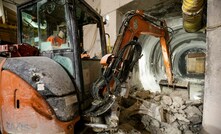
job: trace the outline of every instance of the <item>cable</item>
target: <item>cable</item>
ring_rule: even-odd
[[[168,31],[170,34],[170,38],[167,43],[167,44],[171,44],[170,43],[172,40],[174,36],[174,30],[170,27],[168,27],[166,28],[171,30],[170,32],[168,29]]]

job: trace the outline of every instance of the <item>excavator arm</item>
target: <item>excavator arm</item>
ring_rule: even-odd
[[[132,15],[127,18],[123,24],[125,24],[125,26],[121,35],[122,35],[122,41],[119,41],[122,43],[115,44],[114,48],[116,48],[115,53],[115,54],[124,47],[129,42],[133,40],[137,40],[140,36],[144,34],[153,36],[158,37],[160,38],[160,42],[162,50],[163,57],[165,69],[166,69],[166,73],[169,85],[172,85],[173,80],[171,64],[169,51],[168,47],[169,37],[168,28],[165,21],[157,19],[151,16],[147,15],[142,11],[140,10],[138,10],[134,12],[136,13],[132,13]]]
[[[85,115],[91,117],[97,116],[101,115],[110,109],[119,95],[121,91],[121,84],[127,80],[130,71],[132,71],[134,64],[139,60],[142,55],[141,53],[142,49],[138,41],[139,37],[144,34],[154,36],[160,38],[160,42],[162,49],[164,64],[169,85],[172,85],[173,81],[172,69],[171,65],[169,49],[168,50],[169,35],[165,21],[162,21],[150,16],[149,16],[142,11],[139,10],[128,13],[126,18],[123,22],[120,31],[119,35],[115,43],[112,54],[107,54],[102,58],[100,63],[104,66],[104,70],[102,76],[95,82],[94,82],[92,90],[91,90],[94,100],[91,107],[85,111]]]

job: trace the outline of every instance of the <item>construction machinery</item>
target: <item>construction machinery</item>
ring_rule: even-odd
[[[34,0],[17,6],[18,24],[18,44],[6,44],[0,46],[0,55],[5,58],[1,58],[0,73],[1,80],[0,95],[0,130],[2,134],[11,133],[21,133],[25,134],[32,133],[46,133],[50,134],[63,133],[74,133],[75,123],[79,121],[81,113],[90,101],[85,90],[93,79],[100,74],[99,64],[99,60],[81,59],[81,55],[84,51],[84,42],[83,38],[85,26],[95,25],[99,37],[98,48],[103,55],[106,53],[106,45],[103,21],[102,17],[84,1],[72,0]],[[56,36],[61,24],[65,24],[66,28],[65,41],[60,47],[53,46],[51,42],[47,41],[47,38],[52,35]],[[90,78],[91,69],[94,69],[93,73]]]
[[[118,125],[119,119],[120,108],[118,102],[122,96],[127,96],[129,92],[128,91],[124,91],[122,85],[125,86],[124,84],[126,81],[135,64],[142,56],[142,50],[141,46],[139,42],[139,36],[144,35],[154,36],[160,38],[160,41],[162,52],[166,75],[167,75],[167,80],[163,80],[158,83],[162,86],[171,87],[174,89],[178,87],[188,88],[186,84],[182,84],[175,82],[172,72],[172,68],[170,58],[169,43],[171,39],[169,36],[170,31],[166,24],[166,22],[153,17],[147,14],[140,10],[135,11],[131,11],[126,14],[126,18],[123,22],[119,32],[119,35],[116,41],[113,49],[112,54],[108,54],[104,56],[101,60],[101,64],[105,67],[102,75],[94,84],[92,90],[92,95],[94,99],[92,103],[91,107],[84,112],[85,117],[90,117],[87,126],[93,127],[95,131],[115,131]]]
[[[140,36],[144,34],[159,37],[161,44],[164,63],[169,85],[174,86],[168,43],[170,40],[168,28],[165,22],[149,15],[139,10],[129,12],[120,29],[119,35],[117,39],[111,54],[106,55],[106,45],[104,29],[102,17],[91,8],[88,4],[83,1],[69,0],[34,0],[18,6],[18,42],[21,44],[11,45],[2,45],[0,49],[2,57],[17,57],[15,58],[1,58],[1,62],[0,66],[1,70],[0,75],[1,79],[0,96],[0,129],[2,133],[74,133],[75,124],[79,121],[81,116],[87,121],[86,125],[95,129],[103,131],[112,131],[118,126],[119,116],[119,110],[116,100],[121,97],[122,91],[121,85],[127,80],[129,73],[141,56],[141,46],[138,40]],[[88,60],[81,59],[81,53],[85,53],[83,36],[84,26],[89,24],[96,25],[100,34],[100,48],[102,55],[105,55],[100,62],[103,67],[103,72],[98,64],[99,60]],[[66,29],[65,42],[59,46],[54,46],[46,39],[52,34],[57,35],[60,25],[65,22]],[[92,83],[96,78],[96,76],[100,76],[93,84],[91,88]]]

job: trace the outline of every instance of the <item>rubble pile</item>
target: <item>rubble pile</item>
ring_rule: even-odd
[[[201,128],[203,108],[202,101],[198,100],[193,101],[189,100],[186,100],[179,96],[171,95],[156,93],[151,93],[150,91],[146,91],[142,90],[143,91],[138,91],[131,93],[127,99],[122,99],[120,105],[121,105],[120,124],[120,128],[118,133],[141,133],[162,134],[196,134],[200,133]]]

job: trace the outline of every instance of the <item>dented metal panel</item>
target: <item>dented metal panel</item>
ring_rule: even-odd
[[[45,96],[61,96],[69,94],[75,92],[75,89],[73,84],[70,78],[63,68],[58,64],[54,61],[46,57],[23,57],[21,58],[8,58],[5,63],[3,67],[4,70],[8,70],[16,74],[26,81],[28,83],[41,94]]]
[[[15,74],[7,70],[0,71],[1,76],[0,91],[0,115],[1,123],[0,121],[1,131],[3,134],[12,133],[19,133],[26,134],[37,133],[41,134],[45,133],[50,134],[63,133],[68,134],[72,134],[74,130],[75,123],[79,120],[79,116],[76,115],[72,120],[64,122],[59,120],[56,116],[54,111],[48,104],[40,94],[31,86],[26,82],[20,78]]]

